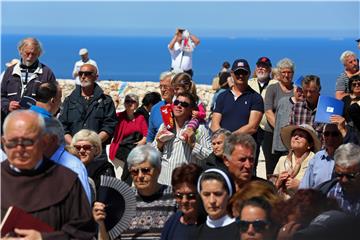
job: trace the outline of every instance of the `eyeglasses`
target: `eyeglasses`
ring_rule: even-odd
[[[345,175],[348,180],[352,180],[356,178],[356,177],[360,175],[360,172],[352,173],[341,173],[335,172],[335,176],[338,178],[343,178]]]
[[[171,88],[171,86],[165,85],[159,85],[159,89],[162,90],[162,89],[167,90]]]
[[[10,140],[8,141],[3,138],[5,147],[10,149],[13,148],[17,147],[19,145],[23,147],[29,147],[34,145],[39,139],[35,139],[35,140],[32,139],[22,138]]]
[[[335,137],[339,137],[340,135],[340,133],[335,131],[330,132],[332,131],[326,131],[322,134],[326,137],[330,137],[329,136]]]
[[[240,220],[239,223],[239,227],[241,232],[246,232],[251,224],[256,232],[263,232],[265,230],[269,223],[266,221],[262,220],[248,221]]]
[[[86,145],[74,145],[74,146],[79,152],[82,148],[83,149],[86,151],[90,151],[93,147],[93,146],[89,144],[84,144]]]
[[[144,175],[150,175],[152,169],[150,168],[139,168],[135,169],[131,169],[130,172],[132,176],[138,176],[140,172]]]
[[[352,85],[352,87],[355,87],[360,86],[360,81],[356,81],[358,82],[353,82]]]
[[[79,71],[79,77],[83,76],[83,75],[87,77],[92,75],[94,72],[90,71]]]
[[[195,200],[197,195],[196,193],[176,193],[175,196],[175,198],[181,200],[185,197],[189,200]]]
[[[172,103],[176,106],[180,105],[182,107],[186,108],[190,106],[190,103],[177,100],[176,100]]]
[[[245,76],[247,76],[249,74],[248,71],[241,69],[236,71],[235,70],[234,74],[236,77],[240,77],[240,75]]]

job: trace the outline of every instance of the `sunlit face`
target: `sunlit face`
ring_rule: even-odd
[[[144,162],[132,166],[129,171],[130,171],[136,189],[145,191],[150,189],[157,184],[158,177],[160,173],[160,169],[157,169],[152,166],[149,161],[144,161]]]
[[[27,45],[24,45],[20,51],[20,54],[24,65],[29,66],[33,64],[38,58],[40,54],[40,53],[36,47],[32,44],[31,43]]]
[[[355,164],[351,166],[347,167],[340,167],[342,166],[336,164],[335,167],[335,174],[339,180],[339,182],[341,186],[347,194],[348,193],[354,195],[354,193],[359,193],[360,185],[360,166],[359,164]]]
[[[224,164],[227,166],[228,170],[231,174],[236,182],[241,182],[245,183],[251,180],[254,163],[254,153],[252,149],[238,144],[239,145],[236,145],[229,159],[225,156],[224,157]]]
[[[355,56],[351,55],[352,56],[347,56],[345,59],[344,64],[346,71],[348,71],[353,74],[357,72],[358,70],[359,72],[359,66],[357,60]]]
[[[22,118],[14,118],[8,123],[6,131],[4,131],[4,135],[2,138],[2,143],[4,147],[5,152],[8,158],[9,163],[16,167],[20,169],[33,169],[38,162],[43,156],[43,148],[45,144],[41,131],[35,119],[34,114],[21,114]],[[12,144],[15,143],[15,146],[11,146]]]
[[[168,76],[161,80],[160,81],[160,85],[159,85],[161,96],[167,103],[171,103],[172,99],[174,95],[174,89],[172,88],[171,81],[171,76]]]
[[[292,81],[294,73],[293,69],[289,68],[281,68],[280,70],[281,78],[279,79],[280,81],[281,82],[286,85],[290,84]]]
[[[78,151],[80,160],[81,160],[85,165],[89,163],[96,157],[97,151],[96,147],[89,141],[84,141],[82,140],[75,143],[74,146],[77,150]]]
[[[174,189],[175,198],[178,205],[179,210],[185,215],[188,216],[196,216],[197,214],[197,206],[198,208],[197,199],[197,194],[196,187],[190,184],[186,183],[182,183],[175,186]]]
[[[218,219],[226,215],[226,209],[229,197],[227,192],[223,184],[223,183],[218,180],[214,179],[208,179],[210,180],[205,180],[201,182],[201,190],[200,194],[205,210],[210,218],[214,220]]]
[[[217,157],[222,157],[223,153],[223,149],[224,145],[225,136],[226,135],[222,134],[211,140],[213,152]]]
[[[241,69],[235,71],[231,71],[231,75],[233,80],[234,80],[234,84],[237,85],[247,84],[248,80],[250,75],[248,71]]]
[[[304,96],[302,88],[298,87],[295,86],[294,89],[294,95],[295,99],[297,102],[302,101],[304,100]]]
[[[303,92],[304,96],[308,103],[312,106],[316,106],[318,102],[318,99],[320,95],[320,92],[318,87],[314,81],[312,81],[307,84],[304,84],[303,87]]]
[[[266,212],[261,208],[256,206],[248,205],[242,209],[240,216],[240,220],[246,222],[263,221],[260,223],[267,222]],[[240,232],[242,240],[262,240],[269,239],[269,226],[265,225],[265,228],[261,227],[260,229],[256,229],[254,228],[254,224],[248,224],[248,227],[246,231],[245,229]],[[265,224],[260,224],[262,226]]]
[[[179,96],[178,95],[185,92],[186,91],[184,87],[182,86],[178,86],[180,85],[176,86],[173,86],[175,96]]]
[[[360,81],[353,81],[351,87],[353,94],[357,96],[360,96]]]
[[[182,117],[186,118],[191,116],[192,110],[190,103],[191,103],[190,99],[187,99],[189,98],[182,96],[180,96],[176,98],[176,99],[173,103],[173,111],[174,117]]]
[[[311,139],[310,138],[309,134],[305,131],[300,129],[296,129],[292,134],[291,141],[291,149],[293,149],[295,151],[304,152],[310,149],[310,145],[307,139]]]
[[[271,69],[265,66],[260,64],[261,65],[256,66],[256,75],[259,81],[261,81],[269,79],[270,75]]]
[[[93,86],[98,77],[97,72],[97,70],[95,66],[88,64],[83,64],[85,65],[81,66],[79,73],[79,75],[81,86],[86,88],[87,87]]]
[[[138,102],[130,98],[126,98],[124,102],[125,110],[129,113],[134,113],[135,111],[138,107]]]

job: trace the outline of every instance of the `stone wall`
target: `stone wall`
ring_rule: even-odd
[[[101,86],[105,93],[113,97],[114,101],[119,103],[117,108],[119,111],[123,110],[124,103],[124,99],[125,95],[129,93],[133,93],[138,95],[141,103],[143,96],[148,92],[157,91],[155,92],[160,92],[159,83],[155,82],[131,82],[113,81],[109,81],[104,80],[96,82]],[[197,90],[197,94],[202,101],[205,105],[208,113],[210,112],[210,106],[214,92],[214,91],[210,85],[199,84],[196,86]],[[71,93],[75,87],[75,83],[74,80],[62,80],[58,80],[58,81],[63,91],[63,99]]]

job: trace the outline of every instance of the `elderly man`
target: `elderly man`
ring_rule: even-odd
[[[345,96],[349,94],[350,90],[349,82],[349,78],[355,75],[360,73],[359,70],[359,65],[356,54],[351,51],[347,50],[341,54],[340,59],[341,62],[344,66],[344,72],[341,73],[336,80],[336,98],[340,100]]]
[[[348,143],[340,146],[335,152],[334,158],[335,160],[334,174],[337,177],[332,180],[325,182],[317,188],[324,193],[330,198],[334,198],[338,203],[340,207],[343,211],[356,216],[360,218],[360,146],[356,145],[352,143]]]
[[[240,133],[238,134],[234,133],[225,139],[224,146],[224,151],[223,155],[224,163],[226,166],[235,183],[237,191],[247,183],[253,180],[264,180],[253,175],[253,171],[255,154],[257,146],[255,140],[248,134],[244,134]]]
[[[188,93],[180,93],[173,103],[174,129],[173,131],[168,131],[163,123],[160,127],[156,138],[152,145],[156,146],[162,153],[162,170],[159,179],[159,183],[165,184],[171,186],[171,181],[172,171],[177,167],[183,163],[195,163],[203,167],[205,163],[204,159],[211,154],[211,145],[209,131],[204,125],[200,125],[196,132],[195,136],[186,138],[182,138],[182,134],[187,128],[192,116],[192,111],[196,105],[194,96]]]
[[[204,160],[205,162],[205,167],[206,169],[211,168],[218,168],[227,170],[227,168],[224,164],[223,158],[224,146],[225,138],[231,135],[231,132],[225,129],[221,128],[217,130],[217,131],[213,133],[211,137],[212,153]]]
[[[161,95],[161,96],[163,100],[159,102],[152,107],[149,119],[147,142],[153,142],[160,126],[163,122],[163,121],[160,110],[161,107],[167,104],[171,104],[174,96],[174,91],[171,82],[172,73],[170,72],[164,72],[160,74],[160,83],[159,87]]]
[[[56,80],[54,75],[50,68],[45,65],[40,63],[38,59],[42,53],[42,48],[40,42],[34,38],[25,38],[20,41],[18,45],[18,50],[21,57],[21,62],[16,64],[13,66],[8,68],[5,73],[1,85],[1,113],[6,115],[10,112],[25,107],[20,105],[21,98],[25,96],[34,98],[36,95],[36,91],[40,83],[45,82],[55,82]]]
[[[96,66],[89,64],[84,64],[80,69],[79,74],[81,85],[76,87],[74,91],[65,99],[59,119],[63,125],[65,133],[65,141],[70,145],[73,135],[82,129],[89,129],[98,133],[103,145],[103,151],[98,160],[107,160],[106,149],[105,145],[109,143],[111,139],[117,123],[115,107],[111,97],[105,94],[98,84],[95,83],[98,77]]]
[[[81,60],[77,61],[74,66],[73,73],[72,72],[74,79],[75,77],[75,82],[77,85],[81,85],[80,79],[79,77],[79,73],[81,66],[85,64],[89,64],[93,65],[98,69],[97,62],[89,58],[89,54],[87,49],[85,48],[83,48],[79,50],[79,54],[81,58]],[[99,72],[98,73],[99,75]]]
[[[130,153],[127,159],[129,170],[132,176],[133,182],[135,187],[137,204],[136,209],[136,214],[131,221],[128,229],[121,234],[121,239],[160,239],[161,233],[165,223],[170,216],[176,211],[175,202],[173,198],[171,187],[159,184],[158,180],[161,170],[161,160],[159,152],[155,148],[150,145],[142,145],[134,148]],[[105,204],[100,203],[95,203],[96,211],[104,211]],[[100,237],[100,239],[106,239],[101,237],[106,237],[106,233],[102,232]],[[101,221],[97,222],[101,225]]]
[[[11,206],[15,206],[23,210],[51,226],[56,231],[49,233],[43,233],[30,229],[15,229],[15,233],[25,239],[68,239],[72,238],[81,239],[91,239],[94,235],[94,225],[92,219],[90,206],[77,175],[68,169],[54,163],[43,156],[44,147],[46,143],[43,138],[45,127],[43,118],[34,112],[26,110],[13,111],[8,115],[4,123],[4,135],[2,138],[2,143],[5,149],[8,159],[1,163],[1,216],[4,216],[6,210]]]

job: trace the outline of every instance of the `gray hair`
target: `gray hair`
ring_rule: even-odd
[[[129,170],[133,165],[134,165],[142,163],[146,161],[148,161],[152,166],[156,168],[161,169],[161,157],[159,151],[155,148],[149,144],[144,144],[146,145],[141,145],[136,147],[132,149],[128,156],[127,161]]]
[[[138,105],[139,103],[139,99],[138,95],[131,93],[127,94],[125,97],[125,102],[128,98],[129,99],[133,100],[137,102]]]
[[[82,129],[75,134],[72,139],[71,146],[73,146],[79,141],[88,141],[99,151],[95,154],[98,156],[100,155],[102,151],[102,147],[101,140],[97,133],[91,130],[87,129]]]
[[[345,61],[347,57],[352,56],[356,57],[356,54],[353,52],[349,50],[347,50],[343,52],[340,57],[340,60],[342,64],[345,64]]]
[[[242,133],[238,134],[232,133],[228,138],[227,136],[224,142],[224,151],[223,155],[227,157],[227,158],[231,158],[232,153],[234,150],[236,145],[240,145],[251,149],[255,155],[257,145],[255,141],[251,135]]]
[[[171,76],[174,74],[170,71],[165,71],[161,73],[159,77],[160,80],[162,80],[167,77]]]
[[[21,40],[20,41],[18,44],[18,50],[20,55],[23,48],[23,47],[28,46],[34,46],[37,50],[39,54],[39,57],[43,52],[43,50],[41,42],[35,38],[31,37],[29,37]]]
[[[16,110],[9,113],[3,123],[3,129],[4,135],[7,131],[8,127],[10,121],[16,121],[22,118],[23,115],[33,115],[35,119],[40,130],[40,135],[42,135],[44,133],[45,129],[45,123],[43,117],[41,116],[37,113],[33,111],[29,110]]]
[[[353,143],[348,143],[346,144],[342,144],[335,152],[334,156],[335,164],[345,168],[350,167],[355,165],[359,165],[360,167],[360,146],[357,145]]]
[[[57,145],[64,144],[65,144],[65,142],[64,135],[65,135],[63,127],[61,123],[58,119],[54,118],[46,118],[45,121],[45,133],[50,134],[48,135],[56,136],[58,142],[56,143]]]
[[[220,128],[214,132],[211,137],[211,140],[213,140],[222,135],[226,136],[225,137],[225,138],[231,135],[231,132],[229,130],[222,128]]]
[[[293,61],[291,59],[287,58],[284,58],[282,59],[278,62],[276,67],[280,69],[287,68],[289,68],[293,70],[291,71],[295,71],[295,65]]]
[[[313,82],[315,83],[317,87],[319,92],[321,91],[321,86],[320,77],[319,77],[315,75],[306,75],[302,81],[302,87],[304,87],[306,85],[311,84],[309,83]]]

